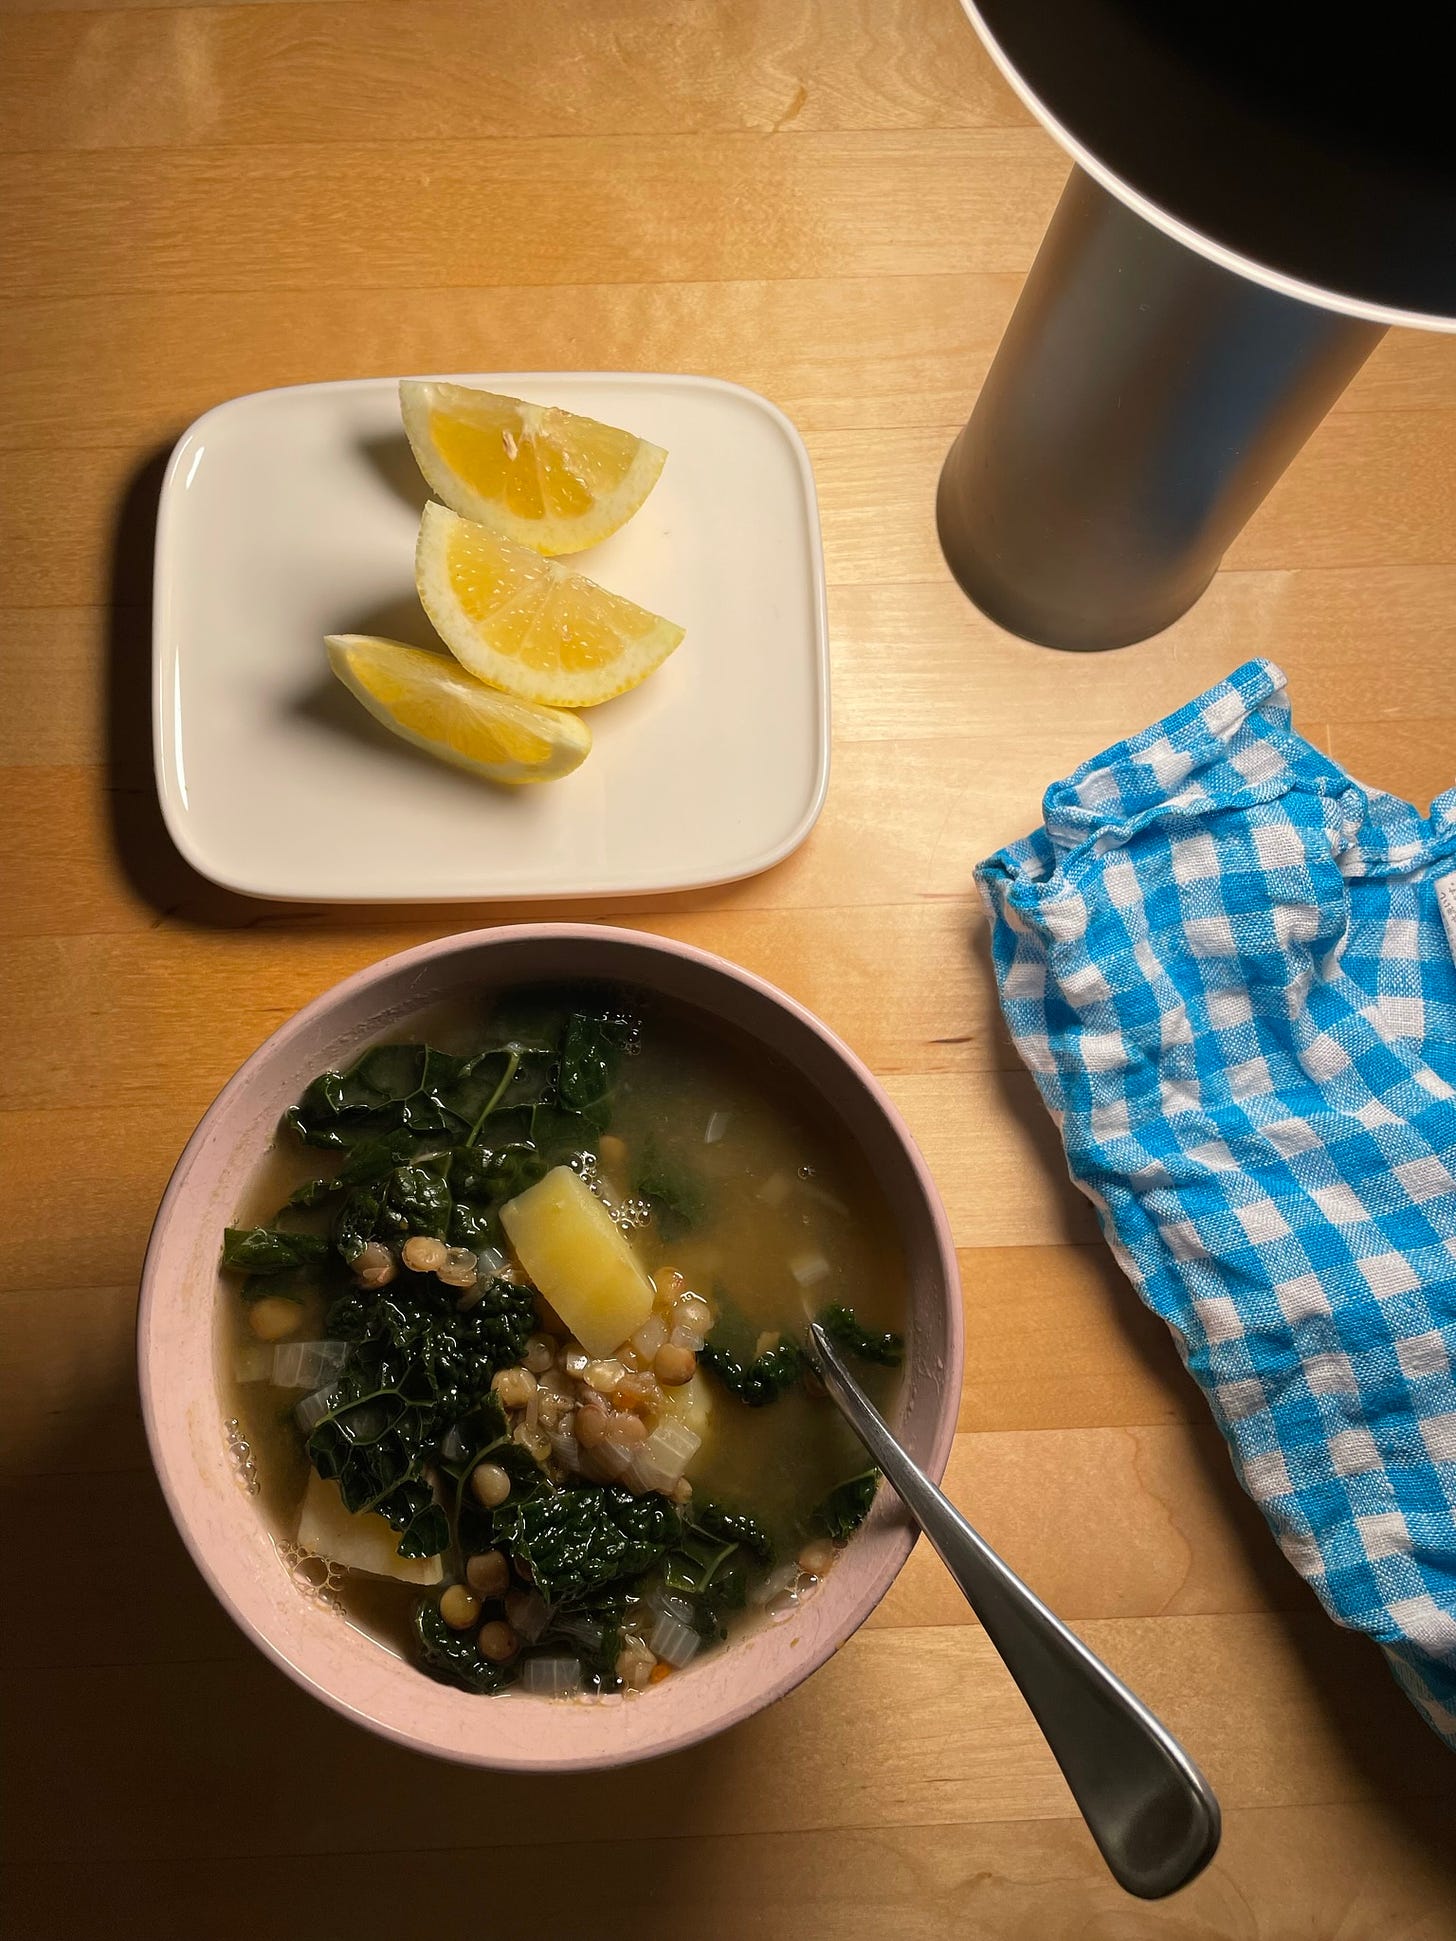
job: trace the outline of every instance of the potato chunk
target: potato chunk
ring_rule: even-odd
[[[640,1328],[652,1312],[654,1293],[651,1281],[630,1244],[603,1205],[574,1171],[562,1164],[501,1208],[500,1221],[533,1284],[592,1357],[608,1356]]]
[[[685,1385],[664,1389],[663,1394],[665,1415],[705,1441],[709,1437],[712,1395],[707,1379],[699,1371]]]
[[[301,1510],[296,1540],[303,1549],[361,1572],[423,1586],[439,1584],[443,1575],[441,1558],[405,1559],[396,1554],[400,1536],[382,1517],[371,1512],[353,1514],[344,1507],[336,1483],[311,1471]]]

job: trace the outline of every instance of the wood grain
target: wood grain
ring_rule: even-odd
[[[1456,781],[1456,344],[1402,332],[1389,336],[1232,550],[1208,595],[1167,634],[1113,656],[1057,657],[1003,635],[964,601],[942,567],[931,514],[939,465],[984,376],[1067,170],[981,53],[953,0],[277,0],[222,6],[23,0],[0,10],[0,583],[0,1482],[29,1567],[4,1575],[6,1931],[29,1937],[507,1932],[543,1918],[603,1941],[675,1936],[1014,1941],[1444,1941],[1456,1933],[1456,1769],[1365,1645],[1330,1626],[1248,1503],[1168,1334],[1117,1273],[998,1017],[973,869],[1035,823],[1048,782],[1257,653],[1283,665],[1303,729],[1361,778],[1425,803]],[[1226,1840],[1210,1873],[1169,1905],[1135,1906],[1110,1884],[1028,1715],[937,1561],[921,1547],[863,1633],[785,1703],[707,1748],[614,1776],[522,1784],[414,1759],[360,1733],[286,1684],[233,1628],[187,1561],[148,1467],[131,1366],[136,1284],[153,1210],[187,1132],[238,1062],[303,1001],[386,952],[453,929],[530,914],[593,915],[721,950],[807,1001],[881,1073],[936,1170],[960,1249],[968,1348],[949,1486],[992,1539],[1182,1733],[1224,1798]],[[646,903],[351,910],[247,903],[193,876],[162,837],[149,768],[150,549],[161,460],[193,417],[239,391],[340,375],[566,367],[710,371],[773,396],[805,432],[820,488],[834,650],[835,758],[826,813],[802,851],[750,882]],[[55,1619],[55,1585],[80,1571],[98,1599],[82,1635]]]
[[[140,451],[169,424],[181,425],[235,392],[337,375],[333,343],[346,333],[357,375],[440,369],[499,371],[554,368],[589,348],[604,366],[713,371],[771,395],[804,430],[955,425],[973,398],[1020,289],[1020,274],[939,270],[877,279],[843,277],[561,286],[548,307],[530,287],[374,289],[341,287],[318,292],[110,295],[103,306],[82,297],[14,300],[7,312],[9,414],[0,426],[0,449],[70,449],[129,443]],[[1449,345],[1439,336],[1403,333],[1387,337],[1334,409],[1339,414],[1441,408],[1449,399]],[[54,343],[59,332],[88,375],[85,386],[59,387],[53,381]]]
[[[492,277],[532,285],[855,274],[888,277],[908,271],[1024,269],[1043,218],[1067,171],[1038,131],[1019,129],[807,133],[780,141],[751,134],[541,137],[347,144],[290,143],[249,148],[242,158],[226,147],[34,152],[23,158],[0,214],[0,255],[25,241],[33,297],[130,295],[161,285],[183,292],[325,290],[340,277],[351,287],[490,285]],[[130,211],[124,230],[111,217],[121,205]]]
[[[504,0],[369,0],[363,4],[175,9],[164,23],[121,13],[30,13],[11,20],[2,38],[8,57],[0,98],[3,147],[86,149],[319,142],[493,142],[507,136],[750,132],[1025,125],[1030,118],[947,8],[930,19],[915,0],[758,0],[729,9],[701,0],[666,10],[654,0],[614,0],[585,9],[569,0],[540,0],[528,10]],[[563,85],[562,48],[571,48],[569,85]],[[341,51],[347,50],[347,86],[340,87]]]
[[[1077,1830],[1065,1821],[988,1821],[947,1831],[938,1825],[762,1834],[753,1843],[751,1868],[733,1837],[655,1837],[636,1846],[653,1885],[642,1897],[595,1902],[593,1941],[637,1941],[645,1926],[691,1905],[694,1931],[708,1941],[738,1941],[749,1932],[771,1941],[803,1941],[806,1929],[805,1882],[815,1883],[811,1917],[841,1941],[942,1941],[949,1935],[998,1936],[1013,1941],[1268,1941],[1271,1936],[1401,1937],[1401,1941],[1446,1941],[1442,1912],[1451,1877],[1434,1858],[1446,1808],[1403,1803],[1397,1814],[1369,1806],[1253,1808],[1226,1814],[1220,1860],[1172,1908],[1131,1904],[1100,1869]],[[114,1922],[117,1904],[151,1907],[168,1933],[204,1931],[222,1941],[294,1941],[294,1910],[318,1892],[321,1869],[316,1856],[284,1855],[113,1861],[104,1873],[69,1879],[58,1863],[29,1864],[15,1872],[16,1912],[39,1933],[61,1891],[87,1932]],[[449,1924],[478,1920],[486,1877],[491,1910],[504,1923],[528,1922],[540,1909],[540,1882],[510,1866],[509,1850],[475,1844],[430,1851],[430,1918]],[[366,1869],[330,1868],[329,1907],[343,1932],[399,1933],[418,1917],[418,1893],[390,1852]],[[551,1886],[563,1904],[590,1903],[620,1854],[615,1844],[562,1840],[552,1849]],[[1274,1877],[1301,1925],[1270,1925],[1266,1885]]]

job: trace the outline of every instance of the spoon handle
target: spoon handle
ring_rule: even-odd
[[[831,1395],[965,1594],[1039,1724],[1112,1875],[1129,1893],[1149,1899],[1167,1895],[1191,1880],[1213,1856],[1219,1841],[1220,1813],[1216,1798],[1192,1761],[1151,1712],[1011,1571],[900,1446],[817,1321],[810,1326],[815,1355]]]

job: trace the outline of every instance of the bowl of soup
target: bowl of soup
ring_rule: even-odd
[[[803,1007],[752,974],[685,945],[596,926],[546,923],[456,935],[389,958],[332,988],[285,1024],[238,1070],[186,1146],[161,1205],[144,1268],[139,1328],[140,1385],[151,1451],[171,1511],[198,1567],[233,1618],[283,1670],[338,1711],[409,1747],[494,1768],[551,1770],[619,1764],[692,1743],[768,1705],[814,1672],[871,1613],[909,1554],[915,1530],[819,1384],[805,1346],[811,1317],[829,1326],[910,1454],[937,1478],[949,1457],[960,1392],[962,1329],[955,1252],[935,1186],[893,1106],[860,1061]]]

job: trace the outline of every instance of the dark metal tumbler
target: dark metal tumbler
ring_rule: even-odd
[[[1198,600],[1231,542],[1384,334],[1384,325],[1308,305],[1229,271],[1160,232],[1074,168],[973,413],[945,460],[936,508],[942,549],[962,589],[1000,626],[1046,646],[1090,651],[1127,645],[1165,628]]]

